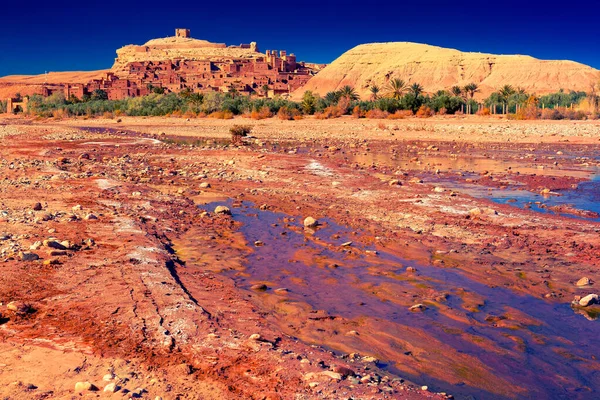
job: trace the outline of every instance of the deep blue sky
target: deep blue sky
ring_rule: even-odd
[[[151,38],[171,36],[177,26],[191,28],[193,37],[231,44],[258,42],[260,49],[284,49],[297,54],[299,61],[330,62],[345,51],[361,43],[392,41],[412,41],[472,51],[506,54],[527,54],[544,59],[570,59],[600,68],[600,3],[596,0],[561,2],[531,0],[463,1],[415,0],[410,2],[369,0],[337,2],[298,0],[239,2],[234,0],[156,1],[106,0],[102,1],[62,0],[47,1],[31,0],[20,2],[6,0],[0,8],[0,76],[12,74],[36,74],[48,71],[108,69],[113,63],[116,49],[127,44],[142,44]]]

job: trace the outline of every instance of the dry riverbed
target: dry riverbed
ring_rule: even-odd
[[[231,120],[138,118],[49,121],[0,118],[0,240],[0,393],[7,398],[43,398],[118,397],[178,399],[447,398],[592,398],[599,395],[598,308],[594,298],[598,273],[599,189],[595,182],[600,164],[600,125],[596,122],[518,122],[480,118],[379,121],[346,118],[330,121]],[[228,146],[228,128],[237,122],[255,126],[252,135],[242,146]]]

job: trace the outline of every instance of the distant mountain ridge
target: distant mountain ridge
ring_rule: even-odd
[[[399,78],[409,83],[420,83],[426,91],[432,93],[438,90],[448,89],[454,85],[463,86],[472,82],[478,84],[480,88],[479,97],[486,96],[506,84],[522,88],[531,93],[542,94],[562,90],[589,91],[591,84],[600,81],[600,71],[589,66],[572,61],[540,60],[530,56],[516,55],[499,55],[469,52],[417,43],[403,42],[361,44],[346,52],[326,67],[303,87],[294,93],[294,97],[299,98],[307,89],[322,95],[348,85],[354,87],[364,100],[370,96],[370,87],[377,84],[384,92],[388,79]]]

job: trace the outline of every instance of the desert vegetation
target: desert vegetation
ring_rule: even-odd
[[[237,144],[242,142],[243,137],[245,137],[249,135],[252,130],[252,126],[242,125],[234,125],[234,126],[230,128],[231,140],[232,143]]]
[[[305,92],[301,101],[293,101],[279,97],[272,98],[245,96],[235,92],[223,93],[194,93],[188,90],[177,93],[166,93],[154,90],[150,95],[120,100],[109,100],[101,89],[82,99],[72,98],[66,99],[62,93],[56,93],[46,98],[36,95],[30,96],[29,111],[33,115],[49,118],[59,118],[75,116],[94,117],[101,116],[109,118],[123,115],[134,116],[167,116],[191,118],[207,117],[221,119],[230,119],[237,115],[256,120],[275,117],[284,120],[299,120],[305,115],[313,115],[318,119],[338,118],[344,115],[352,115],[357,118],[398,119],[414,116],[424,118],[436,115],[468,114],[487,115],[503,114],[512,119],[582,119],[598,117],[598,101],[597,86],[592,87],[589,92],[561,91],[539,97],[520,88],[505,84],[485,99],[475,101],[475,95],[479,90],[478,84],[471,83],[462,87],[456,86],[433,93],[426,93],[425,88],[417,83],[409,84],[398,78],[393,78],[383,87],[372,85],[368,99],[361,99],[354,88],[346,86],[321,96],[310,91]]]

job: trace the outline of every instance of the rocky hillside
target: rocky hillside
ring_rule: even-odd
[[[238,46],[229,46],[219,43],[213,43],[203,40],[190,38],[174,37],[166,37],[168,38],[154,39],[149,41],[143,45],[127,45],[117,50],[117,57],[112,69],[117,72],[123,69],[128,63],[138,61],[159,61],[180,58],[188,60],[201,60],[208,59],[215,60],[221,58],[255,58],[265,56],[254,48],[242,48]]]
[[[508,84],[525,89],[530,92],[540,94],[557,91],[561,88],[588,91],[591,83],[600,80],[600,71],[585,65],[570,61],[544,61],[529,56],[513,55],[499,55],[463,52],[456,50],[422,44],[404,42],[378,43],[360,45],[346,52],[324,69],[304,87],[295,93],[294,97],[300,97],[305,90],[311,90],[322,95],[346,85],[353,86],[364,99],[370,95],[370,86],[377,85],[383,89],[390,78],[400,78],[410,83],[416,82],[421,84],[427,92],[433,92],[456,85],[463,85],[474,82],[481,86],[479,96],[486,96],[503,85]]]

